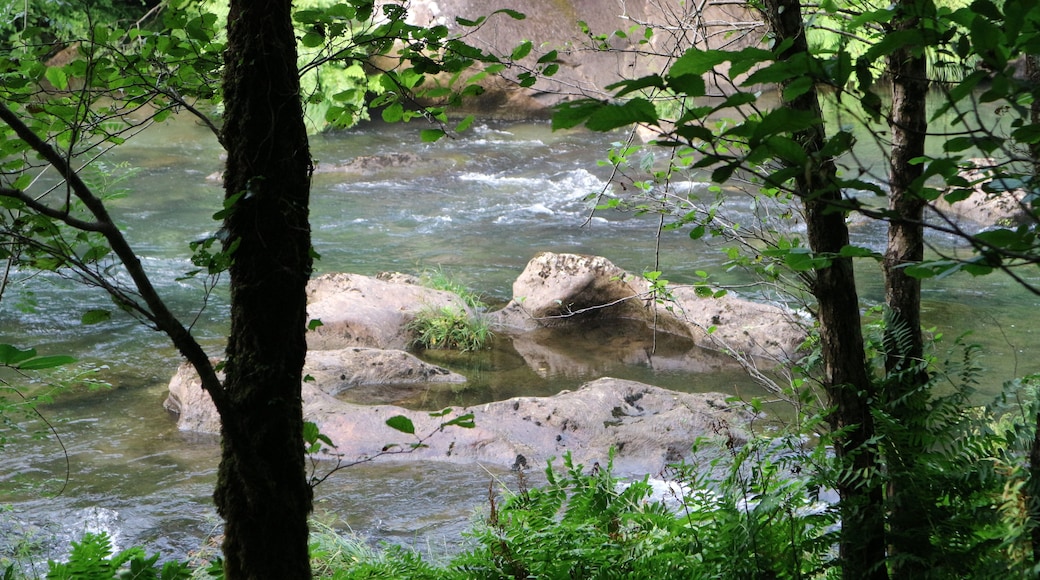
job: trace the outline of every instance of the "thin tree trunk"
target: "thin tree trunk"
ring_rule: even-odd
[[[1034,565],[1040,562],[1040,410],[1038,410],[1035,420],[1034,438],[1030,450],[1030,483],[1028,487],[1031,525],[1031,537],[1033,561]],[[1032,55],[1026,55],[1026,74],[1027,80],[1034,92],[1040,87],[1040,56]],[[1029,145],[1033,166],[1033,177],[1034,182],[1040,181],[1040,142],[1035,141]],[[1030,108],[1030,122],[1035,125],[1040,125],[1040,99],[1034,99]]]
[[[306,352],[306,284],[312,269],[308,212],[311,163],[299,92],[296,45],[290,18],[291,0],[231,0],[224,79],[225,121],[222,138],[228,150],[225,190],[232,209],[225,220],[226,249],[233,250],[230,272],[231,302],[231,329],[226,353],[225,392],[230,407],[222,416],[222,456],[214,499],[225,524],[224,551],[226,577],[230,579],[310,579],[307,519],[312,507],[312,492],[306,480],[301,401],[302,369]]]
[[[823,382],[834,410],[829,418],[832,429],[843,434],[836,438],[836,452],[843,464],[843,473],[836,485],[841,501],[842,528],[839,548],[844,579],[887,579],[883,488],[879,485],[878,447],[873,442],[875,431],[869,402],[875,399],[874,386],[866,365],[859,304],[851,258],[834,257],[829,266],[816,269],[811,287],[817,305],[824,373]],[[842,194],[836,183],[836,169],[832,159],[823,159],[796,178],[797,193],[804,204],[809,245],[814,253],[835,255],[850,242],[842,205]],[[781,59],[808,52],[800,2],[796,0],[764,0],[763,7],[765,18],[775,36],[776,43],[792,42]],[[817,91],[813,89],[783,104],[794,109],[811,112],[819,119],[823,119]],[[795,136],[809,153],[818,153],[824,145],[825,135],[822,123]]]
[[[928,381],[927,369],[923,367],[923,338],[921,330],[921,280],[906,273],[905,265],[921,262],[924,254],[923,211],[926,203],[915,186],[923,173],[924,164],[911,162],[924,155],[927,129],[926,97],[928,88],[926,59],[919,47],[904,47],[894,52],[888,59],[888,70],[892,84],[892,110],[889,122],[892,136],[889,203],[892,217],[888,231],[888,243],[883,264],[886,292],[887,319],[884,334],[886,375],[884,399],[895,423],[911,430],[923,428],[928,394],[924,388]],[[889,442],[888,465],[891,478],[889,489],[889,536],[893,578],[918,578],[927,573],[931,559],[931,546],[927,512],[914,484],[915,460],[922,450],[913,448],[912,438],[894,437]],[[920,26],[920,13],[935,13],[930,0],[899,0],[896,5],[897,16],[893,23],[894,30],[911,30]]]

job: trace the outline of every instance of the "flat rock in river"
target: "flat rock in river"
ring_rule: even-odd
[[[733,445],[744,441],[744,427],[752,415],[717,393],[695,394],[675,392],[632,381],[604,378],[551,397],[519,397],[469,408],[459,408],[442,417],[389,405],[359,405],[340,401],[310,382],[303,383],[304,418],[315,423],[336,446],[334,453],[345,462],[360,460],[390,450],[380,461],[393,460],[419,461],[482,462],[506,467],[520,464],[538,470],[549,460],[569,452],[576,463],[605,465],[611,448],[616,449],[615,470],[624,474],[653,474],[661,472],[669,463],[691,459],[691,445],[697,437],[716,436]],[[190,370],[171,381],[171,395],[181,416],[181,429],[214,430],[215,410],[196,382],[190,381]],[[414,427],[415,436],[388,427],[386,421],[394,416],[406,416]],[[471,412],[475,427],[441,426],[445,422]],[[402,454],[419,441],[424,445]]]

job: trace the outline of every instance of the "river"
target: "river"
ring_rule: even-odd
[[[665,232],[657,248],[655,218],[599,211],[591,220],[586,196],[603,189],[609,170],[597,164],[617,135],[549,131],[548,123],[481,124],[459,138],[421,144],[418,123],[390,126],[373,123],[345,132],[314,137],[311,148],[320,170],[362,157],[415,155],[406,163],[358,175],[319,171],[314,177],[312,217],[318,272],[345,271],[370,275],[387,269],[412,273],[437,268],[498,304],[510,298],[512,282],[535,253],[545,250],[603,255],[632,272],[661,268],[672,282],[693,282],[697,270],[707,270],[723,283],[745,282],[741,273],[725,272],[723,256],[707,242],[690,240],[685,232]],[[0,558],[26,546],[48,555],[88,529],[108,529],[122,548],[136,543],[178,558],[196,549],[220,527],[210,501],[219,448],[215,438],[181,433],[160,404],[179,357],[161,336],[118,311],[108,323],[80,325],[80,315],[90,308],[111,308],[111,303],[99,292],[56,277],[36,277],[14,284],[0,304],[0,326],[6,343],[34,346],[44,354],[69,353],[86,363],[106,366],[99,376],[113,386],[97,390],[74,388],[41,409],[62,436],[72,474],[63,492],[67,456],[55,437],[32,438],[11,433],[0,463],[0,529]],[[186,245],[215,231],[221,190],[207,175],[219,171],[220,150],[211,133],[183,117],[144,133],[106,158],[113,176],[131,172],[121,184],[129,194],[110,203],[164,295],[185,320],[199,316],[195,331],[212,354],[219,355],[226,326],[226,292],[219,286],[200,315],[197,310],[203,295],[199,281],[180,279],[191,268]],[[452,549],[485,498],[491,477],[509,483],[510,474],[480,466],[374,464],[338,473],[316,490],[318,517],[369,538],[421,546],[435,553]],[[983,347],[985,373],[978,400],[994,395],[1005,380],[1040,369],[1040,359],[1032,349],[1038,299],[1002,276],[956,277],[925,283],[924,321],[947,335],[942,351],[963,331]],[[682,390],[721,390],[750,397],[762,392],[738,371],[704,374],[655,370],[593,355],[600,336],[593,333],[581,339],[561,337],[560,348],[571,348],[595,362],[576,372],[548,374],[529,369],[504,345],[493,354],[469,358],[458,370],[472,379],[465,388],[403,403],[430,408],[466,404],[518,395],[548,395],[600,376],[620,376]],[[868,305],[881,299],[877,272],[864,262],[861,297]],[[856,226],[856,242],[877,247],[883,243],[884,230],[870,223]]]

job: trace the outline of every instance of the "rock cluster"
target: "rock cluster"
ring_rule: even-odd
[[[443,418],[393,405],[356,404],[340,400],[337,395],[361,388],[465,382],[466,378],[401,351],[412,340],[408,324],[423,307],[466,306],[456,295],[420,286],[414,277],[392,273],[373,277],[332,273],[313,280],[308,288],[309,314],[324,324],[311,332],[303,386],[304,415],[335,443],[338,456],[348,463],[390,449],[390,457],[450,461],[478,461],[510,467],[521,455],[529,466],[569,451],[578,463],[605,462],[609,448],[615,448],[618,472],[655,473],[671,462],[689,458],[691,441],[703,435],[738,440],[750,415],[718,393],[696,394],[678,393],[635,382],[609,378],[592,381],[578,390],[549,397],[520,397],[457,410]],[[778,359],[794,353],[804,336],[793,314],[778,306],[758,304],[734,297],[702,298],[684,288],[672,288],[668,309],[654,299],[646,280],[623,271],[602,257],[547,253],[536,256],[513,285],[514,297],[505,308],[489,315],[501,339],[509,339],[531,369],[579,365],[583,362],[559,356],[539,343],[539,333],[596,324],[607,333],[626,324],[649,325],[686,337],[691,347],[653,356],[656,366],[713,369],[725,365],[729,355],[714,354],[695,345],[731,350],[742,355]],[[192,369],[184,365],[171,380],[166,407],[177,415],[181,430],[219,433],[219,418]],[[621,360],[648,356],[641,345],[627,340],[614,344],[607,338],[601,343]],[[396,415],[408,417],[415,426],[415,437],[390,429],[385,420]],[[442,423],[463,414],[473,414],[475,428],[441,427]],[[435,433],[421,448],[400,455],[422,436]]]

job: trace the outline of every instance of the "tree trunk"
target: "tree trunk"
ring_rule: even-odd
[[[1040,410],[1038,410],[1035,420],[1034,437],[1030,449],[1030,482],[1028,487],[1031,527],[1032,556],[1034,565],[1040,562]],[[1040,56],[1034,55],[1026,55],[1026,78],[1034,93],[1040,88]],[[1040,141],[1034,141],[1028,145],[1032,161],[1032,168],[1034,184],[1040,182]],[[1034,125],[1040,125],[1040,99],[1034,99],[1030,107],[1030,122]]]
[[[811,290],[816,300],[824,371],[823,383],[834,410],[828,420],[836,433],[835,450],[842,463],[843,472],[836,485],[841,501],[842,528],[839,549],[844,579],[884,579],[888,577],[885,562],[884,494],[880,482],[877,447],[873,440],[875,432],[870,406],[875,397],[874,386],[866,365],[859,304],[852,261],[836,255],[850,240],[842,205],[842,194],[836,183],[836,169],[832,159],[818,159],[825,140],[823,123],[794,135],[817,162],[796,179],[796,192],[804,205],[809,246],[814,253],[835,256],[829,266],[815,270]],[[764,16],[775,36],[776,44],[791,40],[791,46],[778,58],[786,60],[800,53],[808,53],[800,2],[796,0],[764,0]],[[812,113],[823,120],[817,92],[813,89],[785,103],[787,107]]]
[[[920,47],[907,46],[895,51],[888,59],[888,70],[892,84],[892,110],[889,122],[892,139],[890,166],[889,208],[892,216],[888,231],[888,244],[883,264],[887,312],[884,336],[886,375],[884,399],[896,425],[911,431],[925,428],[928,374],[923,365],[923,338],[921,330],[921,280],[907,275],[905,265],[922,261],[924,253],[923,213],[925,202],[915,184],[923,175],[924,164],[910,162],[924,155],[927,126],[926,98],[928,86],[926,59]],[[928,572],[932,552],[926,506],[914,489],[915,458],[924,450],[914,449],[914,442],[920,438],[894,437],[888,441],[889,451],[886,457],[891,478],[889,490],[889,540],[891,547],[893,578],[919,578]],[[892,24],[894,30],[912,30],[919,26],[921,12],[935,14],[930,0],[900,0],[896,5],[897,15]]]
[[[222,455],[214,498],[220,515],[225,519],[224,554],[227,579],[310,579],[307,519],[312,507],[312,491],[306,479],[301,396],[302,369],[306,353],[306,286],[312,267],[308,210],[311,163],[299,92],[296,45],[290,18],[291,0],[231,0],[224,77],[225,108],[223,138],[228,151],[224,190],[231,211],[225,219],[225,249],[233,252],[230,270],[231,326],[225,364],[227,411],[222,414]]]

